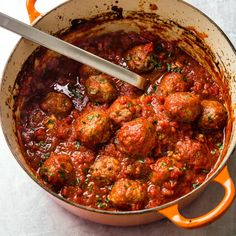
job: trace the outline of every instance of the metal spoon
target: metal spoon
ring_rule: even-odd
[[[18,34],[29,40],[61,54],[75,60],[92,67],[107,74],[117,78],[130,84],[140,89],[144,89],[144,85],[145,79],[139,75],[128,70],[86,51],[48,34],[37,29],[0,12],[0,26],[8,30]]]

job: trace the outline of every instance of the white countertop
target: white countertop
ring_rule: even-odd
[[[166,235],[176,236],[193,235],[205,236],[214,235],[224,235],[231,236],[236,235],[236,200],[232,205],[225,215],[214,223],[203,228],[189,231],[178,228],[167,220],[164,220],[150,224],[141,226],[124,228],[100,225],[84,220],[71,214],[57,205],[38,185],[33,182],[17,163],[9,150],[3,136],[2,131],[0,131],[0,236],[17,235],[17,236],[30,235],[55,235],[59,236],[66,235],[105,236],[112,235],[124,235],[129,236],[134,235],[138,236],[159,235],[165,236]],[[236,47],[236,0],[188,0],[186,1],[196,6],[216,22],[228,36]],[[192,216],[209,211],[222,197],[222,189],[213,183],[199,198],[184,211],[186,215]],[[11,0],[0,0],[0,11],[27,23],[28,23],[28,18],[25,7],[25,0],[21,1]],[[2,72],[5,64],[11,52],[19,37],[12,33],[0,28],[0,36],[1,40],[0,47],[0,53],[1,57],[0,64],[0,75]],[[64,1],[60,0],[47,1],[38,0],[38,8],[41,12],[45,12]],[[229,166],[234,183],[236,184],[236,153],[230,159]],[[195,215],[190,215],[193,211]]]

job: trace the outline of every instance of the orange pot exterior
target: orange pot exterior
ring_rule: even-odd
[[[166,217],[179,227],[186,228],[197,228],[213,222],[225,212],[230,206],[234,199],[235,193],[235,188],[231,178],[230,178],[228,170],[225,164],[228,157],[226,157],[222,163],[221,167],[216,172],[212,180],[218,183],[224,187],[225,194],[221,202],[212,210],[206,214],[196,218],[188,219],[181,215],[178,209],[181,206],[185,205],[188,200],[196,198],[201,189],[203,189],[209,182],[195,190],[191,193],[174,201],[174,202],[166,204],[166,206],[162,206],[155,208],[138,212],[125,212],[121,213],[115,212],[98,212],[92,209],[86,209],[69,202],[57,196],[46,189],[58,203],[71,212],[84,218],[95,222],[121,226],[136,225],[147,223]],[[20,151],[16,148],[15,133],[9,134],[5,134],[9,131],[4,130],[4,133],[7,138],[9,145],[17,160],[29,175],[38,183],[38,182],[27,168],[25,162],[21,160]],[[36,0],[26,0],[26,5],[29,17],[31,23],[42,15],[35,9]],[[232,153],[234,144],[236,143],[236,139],[234,134],[231,134],[235,137],[231,140],[232,144],[227,154],[228,156]],[[228,50],[228,44],[226,49],[230,52],[228,57],[236,58],[236,55],[233,55],[233,51]],[[124,6],[138,2],[138,0],[128,1]],[[161,0],[156,3],[164,5],[168,1]],[[4,113],[3,110],[1,116],[5,113],[9,112],[8,108],[4,108]],[[11,116],[6,116],[1,120],[6,121]],[[236,103],[236,95],[233,95],[234,99],[231,103]],[[87,3],[81,1],[81,4],[87,7]],[[181,1],[173,1],[173,5],[175,3],[181,4]],[[134,6],[128,6],[129,10],[135,8]],[[235,90],[232,86],[231,90],[232,94]],[[9,62],[9,69],[11,66],[13,62]],[[198,18],[191,15],[191,19]],[[52,21],[48,27],[52,27]],[[14,78],[13,75],[8,77]],[[234,128],[231,132],[234,133]],[[188,11],[187,14],[191,14]],[[27,55],[23,57],[29,57]],[[8,70],[12,73],[12,70]],[[235,82],[234,85],[236,89]]]
[[[29,20],[30,18],[30,23],[34,23],[32,22],[37,19],[37,18],[42,15],[35,9],[35,4],[37,0],[26,0],[26,7],[28,12]]]
[[[222,215],[230,206],[234,199],[235,195],[235,188],[231,178],[230,178],[227,166],[225,166],[218,176],[213,180],[218,183],[224,187],[225,193],[225,194],[222,200],[214,209],[202,216],[196,218],[190,219],[188,219],[181,215],[178,209],[178,204],[176,204],[166,208],[159,211],[158,212],[162,214],[178,226],[184,228],[189,228],[187,229],[201,227],[214,221]]]

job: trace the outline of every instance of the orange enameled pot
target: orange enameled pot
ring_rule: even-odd
[[[73,203],[52,192],[38,181],[26,163],[19,146],[15,130],[15,122],[13,114],[14,96],[17,92],[16,77],[23,64],[38,46],[22,38],[15,48],[5,68],[1,84],[1,121],[4,134],[10,148],[14,156],[18,162],[31,178],[43,188],[62,206],[73,213],[87,219],[98,223],[123,226],[143,224],[158,220],[165,216],[178,226],[185,228],[194,228],[202,226],[213,221],[222,215],[229,207],[233,201],[235,192],[234,185],[229,175],[226,163],[228,159],[233,151],[236,142],[235,123],[234,119],[235,113],[234,105],[236,100],[236,55],[235,50],[227,38],[219,28],[206,16],[195,8],[184,2],[179,0],[134,0],[130,1],[122,0],[117,1],[113,0],[90,0],[88,1],[76,0],[67,1],[43,16],[34,8],[35,0],[27,0],[27,7],[30,19],[34,27],[53,34],[69,27],[73,19],[82,18],[88,19],[112,11],[112,9],[122,9],[122,16],[116,20],[111,22],[108,21],[99,26],[99,33],[114,31],[120,29],[127,31],[139,31],[139,27],[145,27],[152,31],[152,25],[159,24],[163,30],[159,32],[161,37],[167,37],[171,40],[178,39],[180,46],[202,64],[204,64],[207,70],[214,74],[216,78],[220,78],[220,83],[229,88],[228,103],[229,120],[226,131],[226,136],[224,148],[217,164],[209,176],[205,183],[186,195],[176,200],[155,208],[136,211],[122,212],[112,212],[101,210],[93,209]],[[212,181],[216,182],[223,186],[225,191],[224,197],[217,207],[205,215],[192,219],[188,219],[182,216],[178,209],[187,204],[197,197],[202,190]],[[98,27],[86,33],[98,32]]]

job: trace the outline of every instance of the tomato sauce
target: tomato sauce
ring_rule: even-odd
[[[141,74],[147,81],[146,89],[142,91],[115,78],[107,77],[91,68],[85,68],[79,63],[42,48],[28,59],[18,77],[19,91],[15,106],[20,109],[20,116],[16,120],[16,126],[23,153],[28,163],[45,185],[63,197],[76,203],[94,208],[113,211],[120,210],[136,210],[155,207],[178,198],[202,184],[216,163],[223,147],[227,114],[220,88],[211,75],[200,64],[178,47],[175,42],[165,41],[150,32],[143,31],[139,33],[119,31],[88,38],[71,38],[74,32],[67,32],[63,37],[66,41],[68,37],[73,44],[117,64]],[[210,105],[201,105],[203,100],[210,100]]]

